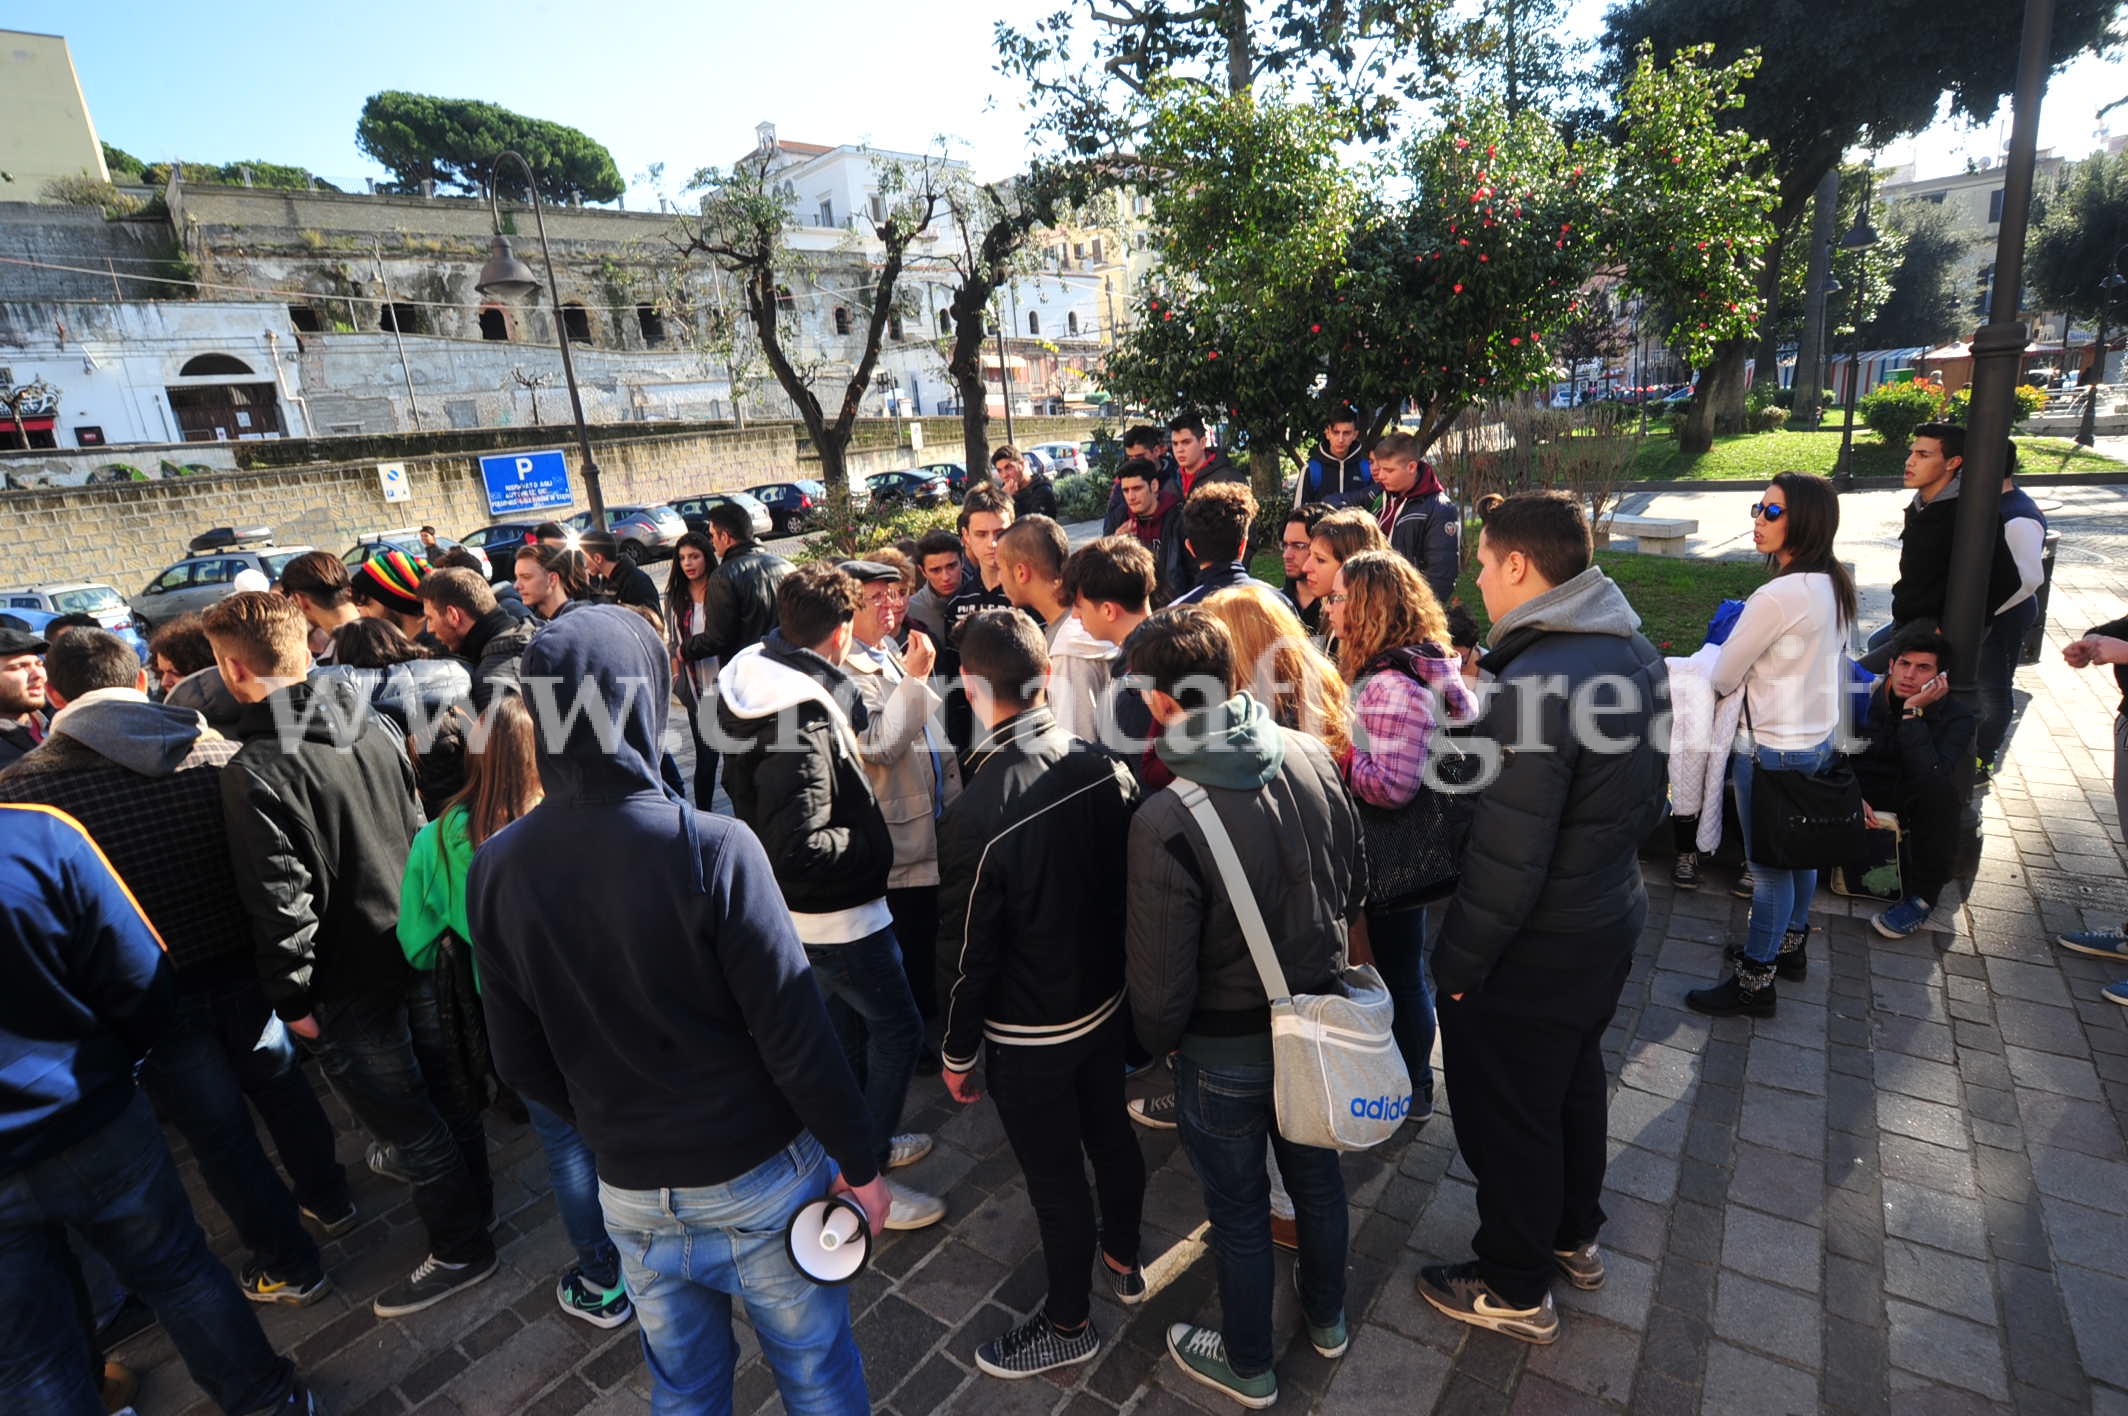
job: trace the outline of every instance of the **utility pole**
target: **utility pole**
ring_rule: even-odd
[[[1016,445],[1013,424],[1012,399],[1012,386],[1004,333],[1004,321],[997,320],[997,340],[1003,395],[1006,438],[1007,443]]]

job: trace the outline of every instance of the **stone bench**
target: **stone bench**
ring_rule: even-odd
[[[1622,515],[1610,517],[1607,528],[1610,536],[1632,536],[1643,553],[1674,557],[1683,556],[1687,537],[1697,532],[1698,522],[1691,520]]]

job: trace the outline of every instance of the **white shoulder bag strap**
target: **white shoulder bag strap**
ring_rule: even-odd
[[[1185,804],[1200,828],[1221,877],[1268,998],[1273,1001],[1290,997],[1283,973],[1253,891],[1227,831],[1202,786],[1178,778],[1167,787]]]

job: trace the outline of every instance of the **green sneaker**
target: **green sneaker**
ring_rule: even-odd
[[[1328,1359],[1340,1358],[1349,1346],[1350,1339],[1349,1326],[1342,1311],[1330,1326],[1320,1326],[1308,1319],[1303,1305],[1303,1318],[1311,1344],[1321,1357]],[[1301,1265],[1295,1263],[1292,1276],[1296,1295],[1301,1295]]]
[[[1167,1329],[1166,1344],[1170,1356],[1187,1376],[1250,1409],[1265,1409],[1277,1401],[1276,1372],[1268,1370],[1255,1376],[1243,1376],[1235,1372],[1229,1363],[1221,1334],[1215,1329],[1177,1322]]]
[[[617,1283],[608,1289],[585,1278],[580,1268],[572,1265],[562,1276],[557,1285],[557,1301],[563,1312],[601,1329],[616,1328],[627,1322],[635,1315],[624,1284]]]

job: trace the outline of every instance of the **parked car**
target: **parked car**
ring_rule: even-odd
[[[620,554],[636,563],[672,558],[678,539],[687,532],[687,524],[672,506],[633,504],[606,506],[606,526],[619,544]],[[581,533],[593,529],[592,513],[586,510],[561,523]]]
[[[944,504],[951,494],[946,479],[918,470],[901,470],[875,474],[865,480],[871,510],[884,513],[907,507],[930,508]]]
[[[140,633],[147,635],[156,627],[189,612],[202,611],[234,591],[236,577],[245,570],[256,570],[274,583],[287,563],[314,548],[307,546],[282,547],[271,544],[269,532],[265,544],[249,544],[240,532],[234,540],[224,534],[229,528],[221,528],[195,539],[194,544],[220,548],[188,555],[164,569],[128,601]]]
[[[967,468],[961,462],[943,461],[923,465],[912,469],[916,472],[943,479],[946,483],[950,494],[957,499],[963,496],[967,490],[968,480]]]
[[[341,553],[341,558],[351,571],[367,560],[389,549],[398,549],[413,559],[428,559],[431,555],[430,549],[421,541],[417,528],[412,528],[362,534],[355,545]],[[481,562],[482,574],[492,582],[495,578],[493,563],[481,546],[465,545]],[[436,554],[465,544],[440,534],[435,537]]]
[[[540,522],[525,521],[493,524],[476,529],[459,538],[459,543],[485,556],[489,564],[489,580],[495,584],[509,583],[514,576],[517,547],[528,543]]]
[[[788,536],[804,532],[825,508],[827,497],[825,485],[816,479],[766,484],[747,489],[748,494],[760,501],[769,511],[772,521],[772,536]]]
[[[1047,442],[1025,449],[1026,453],[1039,460],[1042,469],[1055,478],[1086,471],[1089,465],[1080,444],[1076,442]],[[1029,461],[1030,471],[1034,470],[1035,462]]]
[[[769,508],[757,498],[745,492],[719,492],[675,499],[668,504],[679,513],[689,529],[705,536],[709,534],[708,514],[712,507],[721,503],[735,503],[747,511],[755,538],[767,537],[773,533],[774,521]]]
[[[59,582],[0,590],[0,611],[22,619],[34,631],[41,631],[50,619],[71,614],[91,614],[105,628],[125,640],[145,662],[147,655],[146,639],[136,626],[135,616],[122,595],[113,587],[95,582]]]

